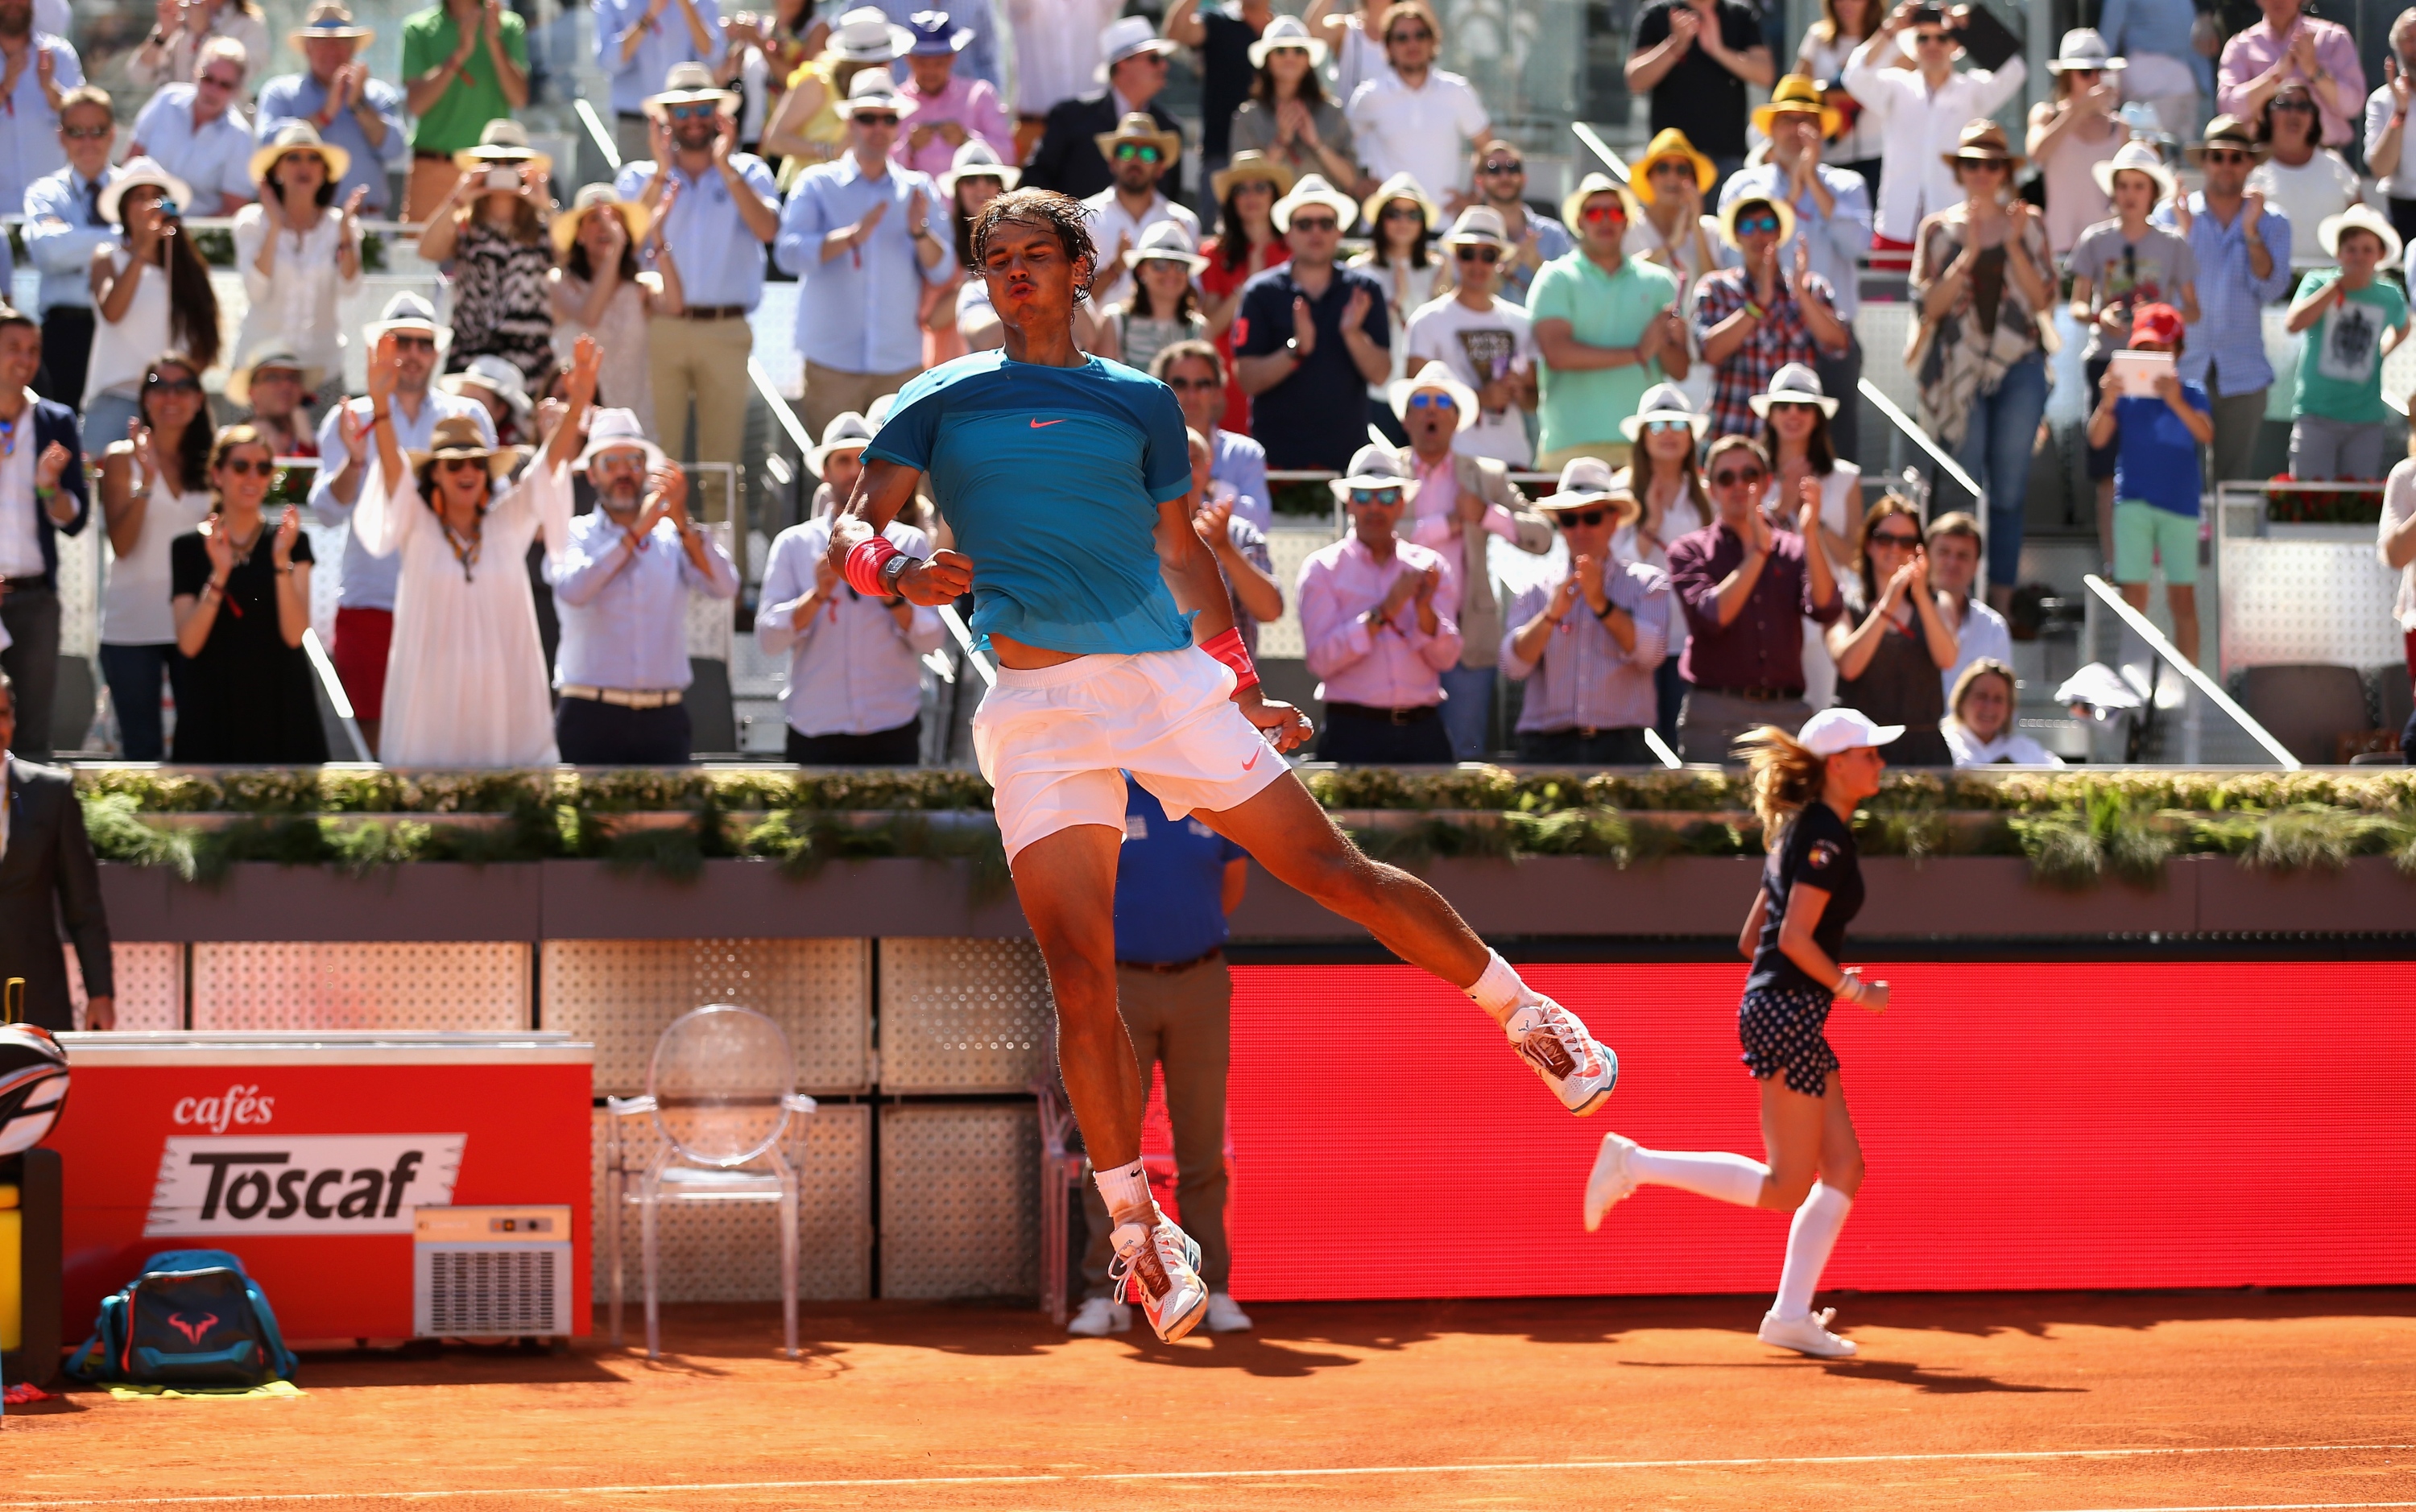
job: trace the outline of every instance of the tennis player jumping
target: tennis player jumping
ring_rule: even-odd
[[[1020,903],[1046,960],[1058,1010],[1061,1070],[1115,1226],[1115,1277],[1138,1281],[1144,1311],[1161,1339],[1182,1338],[1205,1311],[1195,1244],[1154,1206],[1139,1153],[1145,1092],[1117,1005],[1112,912],[1127,771],[1178,819],[1190,812],[1247,850],[1276,877],[1370,931],[1387,949],[1465,990],[1575,1114],[1593,1112],[1616,1083],[1616,1060],[1573,1014],[1533,991],[1425,883],[1361,854],[1278,758],[1312,733],[1299,711],[1262,696],[1213,556],[1196,534],[1184,499],[1191,485],[1186,429],[1172,391],[1145,374],[1081,352],[1071,322],[1098,262],[1079,201],[1029,188],[992,201],[972,228],[974,260],[1004,329],[1004,349],[949,361],[909,382],[865,456],[866,470],[834,523],[828,560],[859,592],[936,606],[974,593],[973,630],[988,636],[1001,669],[973,725]],[[880,534],[926,473],[959,548],[914,561]],[[1395,628],[1372,612],[1356,633],[1371,639]]]

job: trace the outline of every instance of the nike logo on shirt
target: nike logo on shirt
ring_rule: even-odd
[[[1064,423],[1063,419],[1044,421],[1034,417],[1030,423],[1032,428],[1043,428],[1047,427]]]

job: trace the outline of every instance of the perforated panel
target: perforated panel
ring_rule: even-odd
[[[881,1286],[883,1298],[1030,1297],[1037,1293],[1037,1126],[1034,1106],[1027,1100],[1019,1103],[885,1106],[882,1110],[882,1212]]]
[[[196,944],[193,948],[193,1026],[197,1029],[286,1029],[293,1028],[511,1030],[528,1027],[529,949],[516,942],[245,942]]]
[[[2370,535],[2354,542],[2226,537],[2221,544],[2220,651],[2222,667],[2300,662],[2330,663],[2363,667],[2402,662],[2402,638],[2393,617],[2395,577],[2378,561]]]
[[[1338,538],[1332,525],[1279,524],[1267,534],[1272,576],[1284,589],[1285,611],[1280,620],[1260,625],[1257,654],[1261,658],[1299,658],[1305,656],[1305,645],[1298,619],[1297,594],[1294,591],[1302,564],[1309,555]]]
[[[551,940],[543,944],[543,1025],[596,1042],[596,1091],[628,1096],[643,1090],[645,1070],[658,1033],[679,1015],[706,1003],[724,1002],[754,1010],[773,1019],[789,1037],[800,1090],[820,1094],[866,1090],[869,1084],[869,942],[862,939]]]
[[[861,1104],[833,1104],[823,1106],[784,1148],[799,1165],[800,1199],[799,1283],[801,1295],[811,1300],[857,1300],[870,1295],[870,1108]],[[662,1299],[666,1301],[766,1301],[779,1297],[779,1264],[777,1204],[713,1202],[667,1204],[658,1212]],[[610,1219],[604,1182],[605,1111],[594,1113],[594,1297],[598,1304],[608,1301],[610,1281],[603,1225]],[[626,1304],[632,1311],[625,1326],[635,1326],[642,1298],[641,1215],[634,1206],[622,1214]],[[642,1169],[653,1157],[658,1139],[649,1118],[624,1119],[622,1132],[628,1163]]]
[[[1863,374],[1906,412],[1918,418],[1919,388],[1916,374],[1900,360],[1913,326],[1914,307],[1908,303],[1863,302],[1852,323],[1866,356]]]
[[[173,942],[112,943],[117,1030],[174,1030],[183,1028],[184,968],[183,946]],[[87,996],[79,961],[71,946],[63,946],[74,1024],[83,1027]]]
[[[98,672],[97,660],[102,572],[100,559],[105,532],[89,529],[72,536],[58,534],[53,536],[57,550],[55,583],[60,607],[60,651],[63,655],[95,658],[95,673]]]
[[[1053,1003],[1039,951],[1028,941],[943,939],[883,939],[881,951],[882,1090],[896,1093],[1020,1091],[1046,1069],[1053,1026]]]

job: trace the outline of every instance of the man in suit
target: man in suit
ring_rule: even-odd
[[[0,756],[0,978],[23,978],[25,1021],[57,1032],[74,1028],[64,961],[55,920],[63,912],[79,958],[88,995],[86,1027],[103,1031],[114,1027],[113,957],[95,861],[71,780],[64,771],[33,764],[15,755]],[[14,732],[16,697],[8,677],[0,672],[0,747],[8,744]]]
[[[1022,187],[1052,189],[1082,200],[1110,189],[1114,181],[1112,171],[1098,149],[1097,139],[1115,135],[1125,115],[1146,112],[1178,146],[1157,187],[1169,200],[1182,202],[1180,126],[1155,100],[1167,79],[1168,57],[1177,44],[1157,36],[1146,17],[1124,17],[1111,23],[1100,37],[1101,80],[1108,87],[1102,95],[1060,101],[1049,112],[1043,135],[1022,174]]]
[[[91,512],[75,412],[38,396],[31,386],[42,363],[42,329],[32,316],[0,303],[0,576],[8,585],[0,601],[0,624],[8,634],[0,666],[16,686],[17,738],[9,748],[31,762],[50,759],[61,637],[55,536],[81,532]]]
[[[1401,523],[1404,536],[1442,555],[1461,588],[1457,619],[1464,638],[1460,664],[1441,674],[1446,697],[1441,712],[1456,760],[1480,759],[1486,751],[1502,631],[1502,614],[1487,565],[1487,538],[1499,536],[1526,553],[1541,555],[1551,549],[1553,528],[1509,480],[1504,462],[1455,452],[1453,438],[1479,418],[1478,397],[1438,361],[1391,386],[1390,403],[1412,442],[1396,454],[1405,473],[1417,481],[1410,517]]]

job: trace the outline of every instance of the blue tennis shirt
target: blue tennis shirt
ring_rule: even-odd
[[[959,358],[925,372],[907,384],[866,455],[924,472],[960,549],[975,563],[974,631],[1069,653],[1133,653],[1176,650],[1191,644],[1190,627],[1161,576],[1155,539],[1159,502],[1180,498],[1191,487],[1186,428],[1170,389],[1143,373],[1094,356],[1078,368],[1021,364],[993,351]]]

